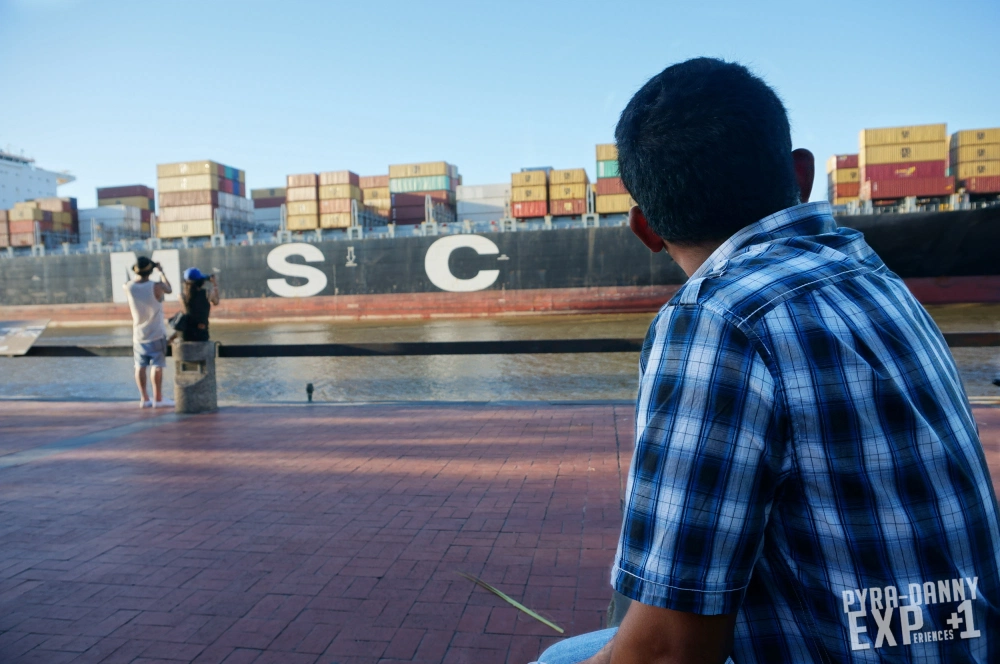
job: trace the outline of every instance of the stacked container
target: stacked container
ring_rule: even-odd
[[[635,203],[625,188],[620,177],[617,148],[615,144],[597,144],[596,149],[596,159],[597,181],[595,187],[595,211],[600,214],[618,214],[627,213]]]
[[[290,231],[305,231],[319,228],[319,206],[318,175],[314,173],[287,175],[286,200],[286,229]]]
[[[907,197],[936,197],[947,196],[954,192],[954,180],[947,176],[948,143],[945,124],[911,126],[861,130],[859,139],[860,199],[876,201],[895,200]]]
[[[9,237],[9,245],[17,247],[41,244],[52,246],[62,242],[75,242],[78,232],[76,199],[52,197],[16,203],[7,214],[7,226]]]
[[[965,130],[952,134],[950,142],[950,174],[956,178],[958,186],[965,189],[969,194],[989,194],[1000,193],[1000,127],[989,129]]]
[[[150,231],[151,216],[155,211],[155,193],[153,189],[144,185],[128,185],[124,186],[97,188],[98,207],[127,206],[140,210],[139,214],[142,226],[139,232],[148,236]],[[81,232],[81,238],[85,235]]]
[[[107,243],[113,243],[123,239],[128,240],[148,238],[150,227],[149,222],[144,220],[141,209],[130,205],[105,205],[96,208],[84,209],[79,210],[79,238],[81,243],[96,241]]]
[[[511,194],[511,185],[506,183],[485,185],[467,185],[459,186],[456,193],[457,203],[457,220],[462,221],[469,221],[475,223],[487,223],[505,218]]]
[[[9,211],[7,210],[0,210],[0,248],[5,248],[10,246],[9,227],[8,217]]]
[[[387,222],[391,219],[391,194],[389,188],[389,175],[377,175],[375,176],[360,176],[359,181],[364,206],[372,213]]]
[[[532,218],[543,217],[549,214],[548,199],[548,175],[551,169],[524,169],[511,175],[511,216],[515,218]]]
[[[588,213],[587,200],[589,185],[589,179],[584,168],[576,169],[558,169],[550,172],[548,192],[549,204],[549,213],[553,216],[578,216]]]
[[[253,229],[253,209],[250,201],[246,198],[245,173],[241,170],[209,160],[195,161],[158,165],[159,216],[156,235],[161,238],[206,237],[218,232],[229,235],[237,235]]]
[[[828,188],[828,200],[831,205],[845,205],[852,201],[857,201],[859,197],[860,185],[860,173],[857,154],[849,154],[845,155],[832,155],[827,162]]]
[[[456,187],[461,183],[457,167],[444,161],[407,164],[389,165],[389,191],[391,198],[391,219],[396,224],[418,224],[425,221],[425,201],[428,196],[435,206],[440,206],[454,215],[456,198],[455,193]]]
[[[345,171],[324,172],[319,175],[319,222],[320,228],[329,229],[337,229],[346,228],[352,225],[352,205],[360,209],[362,205],[362,195],[359,183],[359,177],[355,172]]]
[[[256,227],[280,228],[281,212],[281,206],[286,204],[286,190],[283,186],[278,188],[265,188],[251,190],[251,198],[253,205],[253,219]]]

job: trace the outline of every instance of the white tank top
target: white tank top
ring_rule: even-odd
[[[147,343],[167,337],[162,304],[155,296],[154,287],[156,282],[150,281],[133,281],[126,285],[127,297],[133,320],[133,343]]]

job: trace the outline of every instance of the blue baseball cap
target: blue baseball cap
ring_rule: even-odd
[[[191,267],[185,270],[183,274],[183,279],[186,281],[193,281],[200,280],[205,278],[198,268]]]

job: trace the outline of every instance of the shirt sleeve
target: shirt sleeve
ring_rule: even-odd
[[[611,581],[620,593],[644,604],[707,615],[737,612],[761,549],[771,502],[782,473],[785,431],[772,375],[757,349],[744,333],[721,316],[699,306],[680,305],[666,308],[654,322],[652,344],[642,369],[636,416],[636,446],[629,474],[623,525]]]

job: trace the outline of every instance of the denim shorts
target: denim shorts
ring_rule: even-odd
[[[149,366],[162,368],[166,366],[166,350],[167,346],[166,337],[155,341],[142,343],[135,342],[133,347],[135,366],[140,367]]]

